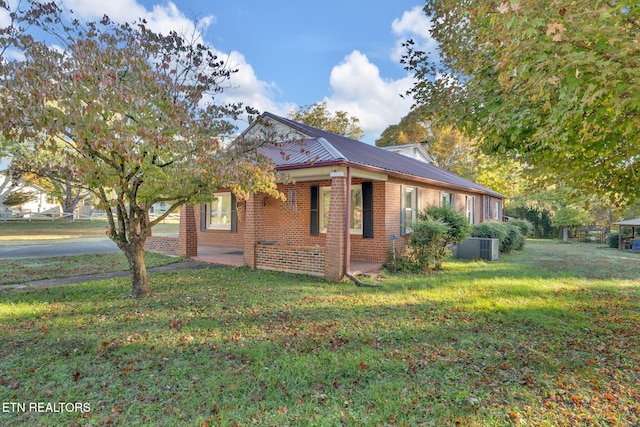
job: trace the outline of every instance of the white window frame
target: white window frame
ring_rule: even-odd
[[[325,192],[328,196],[330,201],[331,187],[327,186],[325,187],[320,187],[319,198],[319,229],[320,233],[327,233],[327,225],[325,222]],[[363,231],[363,216],[362,193],[362,188],[361,184],[351,185],[352,198],[354,192],[360,192],[360,198],[361,202],[360,207],[360,215],[361,219],[359,228],[353,228],[353,221],[350,221],[350,234],[358,235],[362,235]],[[353,217],[355,205],[351,202],[351,210],[350,217]],[[329,208],[327,204],[326,208],[328,214]]]
[[[494,211],[495,218],[493,219],[500,220],[502,219],[502,201],[498,200],[496,201],[495,202],[495,213]]]
[[[440,195],[440,207],[444,207],[447,206],[451,208],[452,209],[454,209],[455,198],[455,194],[450,192],[441,192]],[[446,197],[446,203],[444,200]]]
[[[218,199],[211,202],[208,207],[207,218],[207,229],[216,230],[231,230],[232,212],[233,210],[231,204],[232,201],[231,192],[221,192],[219,193],[214,193],[214,196]],[[216,211],[222,213],[223,198],[229,197],[229,202],[228,223],[212,223],[212,214],[214,206],[216,206]],[[223,216],[218,214],[219,219],[222,220]]]
[[[417,220],[417,213],[419,209],[420,203],[419,198],[420,192],[417,187],[413,187],[403,186],[402,190],[401,209],[405,224],[405,234],[413,233],[413,226]],[[407,196],[408,192],[412,194],[411,201],[411,206],[407,206]],[[409,214],[410,223],[407,219],[407,213]]]
[[[466,196],[465,205],[466,212],[466,216],[470,223],[471,224],[476,224],[476,197],[474,196]]]

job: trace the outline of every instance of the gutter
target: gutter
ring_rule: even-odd
[[[328,166],[338,166],[355,167],[367,171],[381,173],[398,178],[408,179],[429,184],[440,187],[444,186],[452,189],[461,190],[473,193],[492,196],[497,198],[506,199],[505,195],[492,191],[484,191],[477,189],[462,186],[445,182],[403,173],[371,166],[354,163],[341,159],[315,163],[290,165],[276,166],[275,170],[280,171],[303,169]]]

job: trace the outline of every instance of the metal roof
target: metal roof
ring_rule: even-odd
[[[282,141],[281,145],[262,149],[264,154],[273,160],[277,169],[281,170],[305,167],[320,166],[327,163],[334,164],[341,163],[352,166],[361,166],[404,177],[408,179],[428,180],[501,198],[505,198],[501,194],[436,166],[396,153],[371,145],[272,114],[265,111],[261,116],[263,121],[267,122],[271,120],[290,128],[308,137],[297,141]],[[242,135],[250,134],[254,123]]]
[[[613,223],[613,225],[626,226],[640,226],[640,218],[635,218],[637,219],[633,219],[617,222]]]

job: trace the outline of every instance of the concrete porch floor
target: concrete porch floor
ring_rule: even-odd
[[[238,267],[244,265],[244,260],[243,249],[239,248],[225,247],[212,247],[198,246],[198,256],[190,257],[195,261],[206,262]],[[351,259],[350,273],[353,275],[368,274],[374,274],[382,269],[383,263],[379,262],[356,260]]]
[[[198,246],[198,255],[194,257],[190,257],[195,261],[206,262],[239,267],[244,265],[244,260],[243,251],[241,248],[223,247],[214,247]]]

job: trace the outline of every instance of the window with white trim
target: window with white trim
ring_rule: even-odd
[[[466,216],[469,221],[472,225],[476,223],[476,200],[475,196],[466,196]]]
[[[454,194],[452,193],[445,192],[441,192],[441,199],[440,206],[443,207],[449,207],[453,209],[454,205]]]
[[[494,213],[496,221],[497,220],[501,220],[502,214],[502,202],[500,201],[496,201],[495,204],[495,209]]]
[[[351,188],[350,234],[362,234],[363,228],[363,206],[362,189],[361,185],[353,185]],[[321,187],[320,192],[320,232],[325,233],[327,232],[327,226],[329,219],[329,210],[331,194],[331,187]]]
[[[208,229],[227,230],[231,230],[232,214],[232,207],[231,205],[232,199],[230,191],[223,193],[214,193],[215,199],[210,204],[207,226]]]
[[[414,187],[403,187],[403,197],[401,205],[402,207],[402,221],[404,228],[404,234],[413,232],[413,227],[416,222],[417,218],[418,204],[418,189]]]

